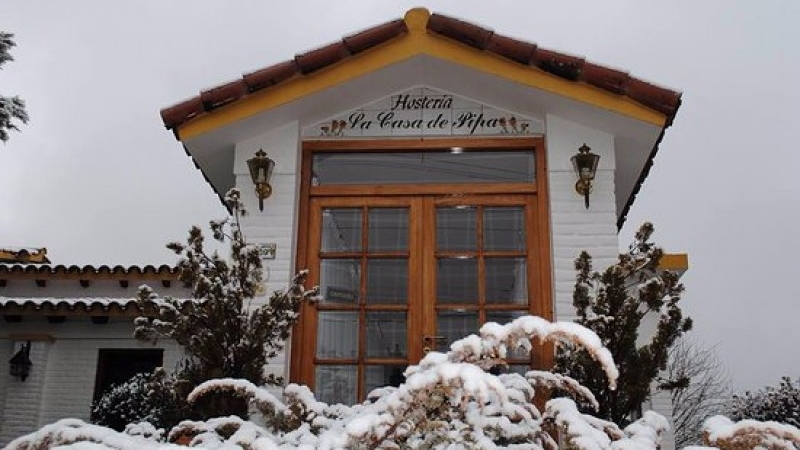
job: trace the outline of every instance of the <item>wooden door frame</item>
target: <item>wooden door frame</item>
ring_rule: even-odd
[[[409,237],[407,254],[409,280],[420,276],[422,268],[420,263],[422,256],[419,250],[422,246],[421,220],[410,220],[422,216],[422,199],[416,196],[342,196],[340,197],[309,197],[309,224],[321,222],[321,213],[324,208],[409,208]],[[408,303],[402,308],[392,305],[375,308],[359,303],[357,310],[351,307],[341,308],[342,310],[359,312],[360,317],[368,311],[382,310],[389,311],[404,311],[410,315],[412,311],[419,310],[421,301],[423,297],[421,287],[411,284],[408,293]],[[301,364],[316,360],[316,339],[299,340],[300,353],[293,353],[293,358],[298,360],[298,372],[292,376],[299,380],[310,380],[312,368]],[[318,320],[312,305],[303,305],[302,315],[304,332],[317,331]],[[319,248],[321,244],[321,233],[309,233],[307,239],[309,243],[308,248]],[[307,252],[305,262],[310,266],[319,267],[322,255]],[[421,334],[414,320],[406,320],[406,336]],[[366,322],[360,321],[358,330],[359,348],[364,346],[363,338],[366,334]],[[418,350],[408,346],[407,351],[407,359],[411,361]],[[323,311],[335,311],[341,309],[335,305],[326,305]],[[362,228],[362,239],[367,232],[366,228]],[[320,274],[313,274],[312,279],[318,279]],[[365,282],[362,271],[361,285]],[[360,253],[366,248],[362,243]],[[359,360],[358,367],[362,366],[363,362]],[[374,362],[377,358],[367,357]]]
[[[352,140],[310,140],[302,142],[302,155],[297,237],[296,271],[304,269],[308,266],[310,208],[312,196],[383,196],[446,195],[452,193],[452,185],[333,186],[311,186],[311,168],[314,152],[347,152],[370,151],[393,152],[403,150],[438,150],[455,147],[501,151],[534,149],[535,165],[535,183],[513,183],[467,184],[459,185],[459,194],[535,194],[535,208],[528,208],[531,231],[528,238],[529,243],[535,242],[536,257],[532,258],[539,267],[528,268],[528,273],[534,277],[528,281],[537,283],[540,294],[530,301],[530,310],[539,310],[544,318],[552,321],[554,317],[554,301],[552,293],[552,270],[548,178],[546,151],[542,135],[522,138],[471,138]],[[306,352],[312,351],[314,331],[313,309],[310,305],[302,304],[299,321],[293,330],[290,351],[290,382],[302,382],[301,375],[307,368],[302,367]],[[553,347],[548,345],[534,363],[546,367],[552,366],[554,360]],[[428,221],[424,220],[409,227],[420,227]]]

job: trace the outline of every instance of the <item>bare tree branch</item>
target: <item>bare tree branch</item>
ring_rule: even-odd
[[[701,445],[701,433],[703,422],[709,417],[723,413],[732,393],[730,376],[717,356],[714,347],[705,348],[694,335],[684,335],[670,349],[666,377],[670,382],[662,384],[662,388],[670,390],[674,424],[676,449],[689,445]]]

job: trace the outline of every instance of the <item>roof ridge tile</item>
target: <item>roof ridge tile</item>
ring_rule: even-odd
[[[436,33],[453,39],[481,50],[485,50],[494,32],[494,31],[476,24],[468,22],[440,14],[436,13],[430,16],[427,25],[427,29]]]
[[[354,55],[387,41],[401,34],[408,32],[408,27],[403,19],[397,19],[364,30],[344,37],[342,41],[345,45],[350,53]]]

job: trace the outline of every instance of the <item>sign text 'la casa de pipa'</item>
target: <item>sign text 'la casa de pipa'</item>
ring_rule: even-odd
[[[500,136],[542,134],[544,130],[543,121],[505,111],[445,92],[427,87],[415,87],[337,116],[329,120],[306,129],[304,135],[308,137],[358,137],[371,136],[376,137],[387,136]]]

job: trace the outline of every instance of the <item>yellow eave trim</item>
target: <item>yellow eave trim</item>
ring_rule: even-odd
[[[428,55],[501,77],[525,86],[542,90],[661,127],[666,124],[666,116],[642,105],[627,97],[616,95],[584,83],[568,81],[533,67],[521,65],[491,53],[481,51],[426,31],[429,14],[427,10],[419,8],[410,10],[404,18],[410,32],[388,42],[307,76],[301,76],[278,85],[250,95],[238,101],[202,115],[176,127],[178,140],[185,141],[259,113],[324,90],[417,55]]]
[[[661,259],[659,265],[659,269],[666,270],[674,271],[678,271],[682,272],[688,270],[689,266],[688,261],[688,254],[684,253],[678,253],[674,254],[664,254]]]

